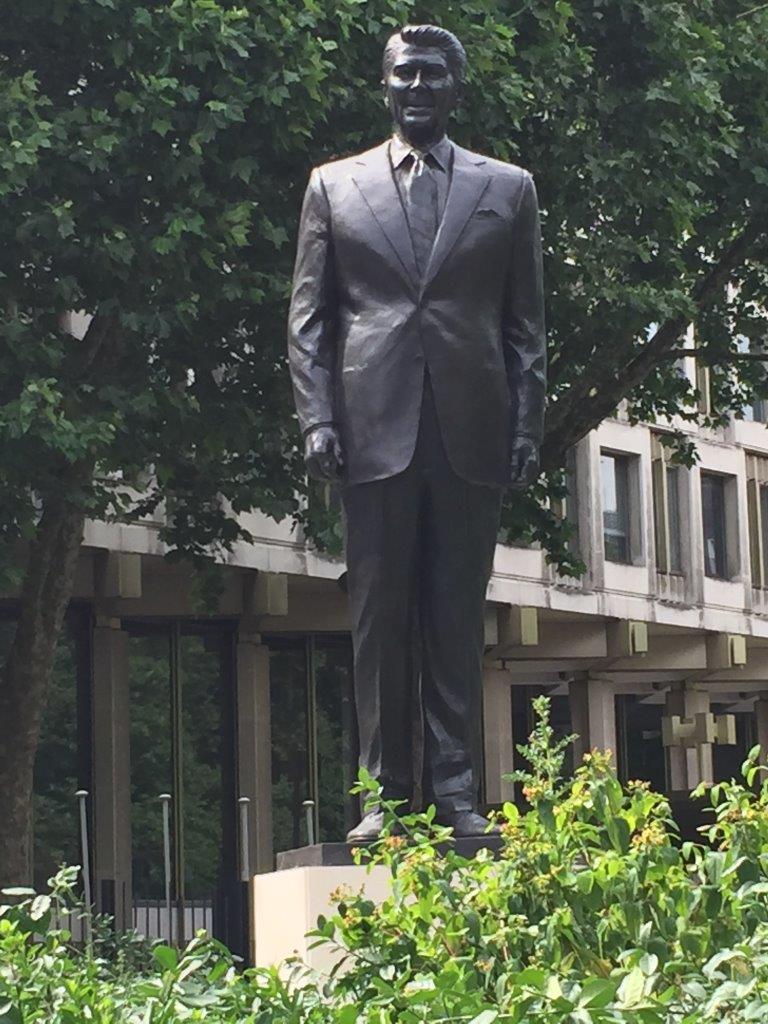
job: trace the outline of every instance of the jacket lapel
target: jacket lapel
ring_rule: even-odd
[[[456,243],[467,221],[474,211],[490,180],[490,176],[484,168],[485,159],[454,144],[454,161],[451,182],[443,218],[438,230],[428,265],[422,281],[422,293],[436,276],[440,268]]]
[[[359,165],[352,173],[352,179],[360,192],[370,213],[386,241],[380,250],[383,256],[401,272],[414,292],[418,291],[419,275],[407,220],[392,173],[388,153],[388,142],[360,156]]]

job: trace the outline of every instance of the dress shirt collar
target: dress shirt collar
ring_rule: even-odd
[[[423,156],[430,155],[441,170],[448,171],[454,144],[445,135],[428,150],[424,152],[417,150],[395,133],[390,142],[390,151],[393,167],[397,169],[412,152],[416,152]]]

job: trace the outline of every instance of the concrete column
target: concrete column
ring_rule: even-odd
[[[258,633],[247,632],[241,628],[237,644],[237,701],[238,769],[239,795],[250,798],[250,864],[253,873],[273,870],[271,768],[271,748],[269,652]]]
[[[689,792],[703,781],[714,782],[712,744],[701,744],[697,746],[686,747],[679,745],[668,747],[667,751],[669,770],[669,786],[672,791]],[[710,712],[710,699],[708,689],[688,683],[673,684],[667,693],[665,705],[665,716],[677,715],[683,718],[692,718],[695,714]]]
[[[757,742],[761,747],[760,757],[761,763],[765,763],[768,758],[768,693],[765,692],[760,694],[754,705],[756,719],[757,737]]]
[[[98,910],[114,914],[116,929],[132,927],[132,848],[131,825],[129,683],[128,658],[128,634],[122,630],[120,619],[97,615],[93,636],[93,766],[94,770],[93,817],[95,861],[93,875],[95,882],[94,889]]]
[[[612,681],[588,677],[571,680],[569,689],[572,731],[578,735],[574,745],[574,755],[575,765],[580,764],[584,754],[594,748],[611,752],[615,763],[617,749],[616,728],[615,697]]]
[[[485,667],[483,675],[484,716],[485,801],[490,804],[500,804],[514,799],[514,784],[502,777],[513,770],[514,742],[512,727],[512,705],[511,674],[507,671],[493,667]]]

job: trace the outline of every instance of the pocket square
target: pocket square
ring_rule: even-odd
[[[502,220],[508,221],[509,217],[505,212],[490,206],[484,206],[477,209],[474,215],[489,218],[498,218]]]

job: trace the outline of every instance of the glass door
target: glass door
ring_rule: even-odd
[[[129,624],[131,773],[134,924],[140,933],[183,944],[201,927],[239,951],[242,935],[242,898],[236,874],[236,827],[234,689],[234,635],[230,627],[175,622],[158,625]]]
[[[349,636],[315,634],[296,637],[274,635],[264,639],[270,649],[270,688],[271,700],[273,845],[276,853],[308,844],[309,834],[306,801],[312,801],[310,812],[312,837],[319,842],[342,842],[346,833],[359,820],[359,800],[348,793],[357,776],[358,747],[353,692],[352,648]]]

